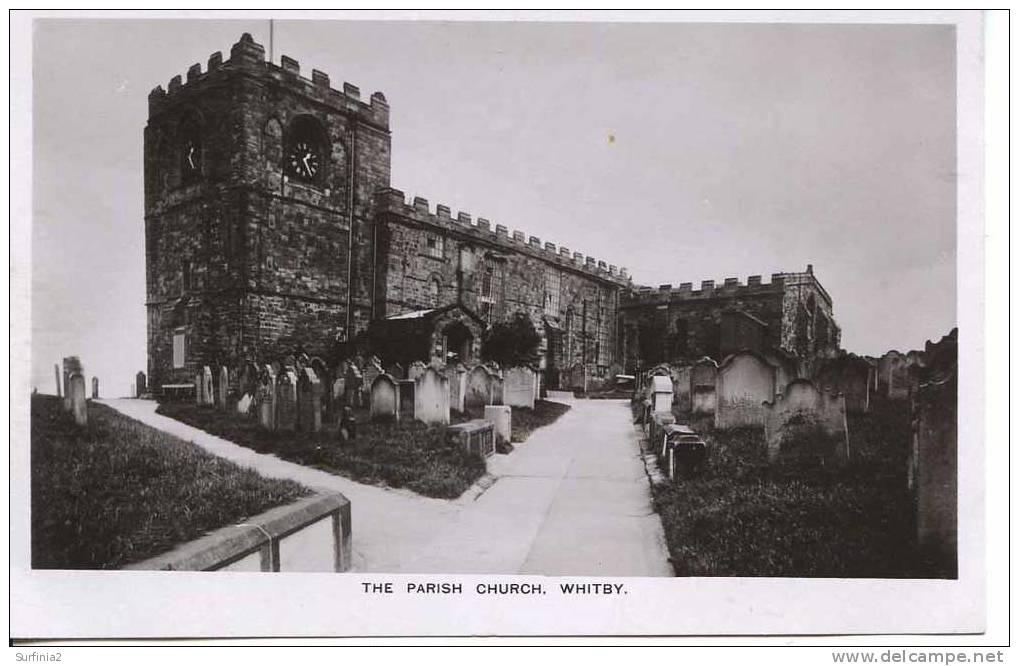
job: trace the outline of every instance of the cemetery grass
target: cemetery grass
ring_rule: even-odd
[[[875,405],[870,414],[849,416],[851,461],[842,469],[823,466],[818,459],[787,460],[768,466],[762,429],[712,430],[708,419],[691,423],[709,445],[709,458],[700,471],[653,488],[655,508],[662,520],[674,569],[679,576],[755,576],[918,578],[952,576],[922,558],[913,539],[912,499],[906,485],[906,465],[909,441],[908,409],[888,403]]]
[[[56,396],[33,395],[31,405],[31,539],[32,567],[39,569],[114,569],[161,554],[204,534],[311,494],[311,490],[291,481],[266,479],[253,472],[207,453],[195,445],[136,422],[103,405],[88,403],[88,427],[79,429]]]
[[[553,423],[569,411],[571,406],[561,403],[544,400],[536,400],[534,410],[524,407],[512,407],[511,422],[511,443],[521,443],[526,441],[535,430]],[[454,424],[484,417],[484,407],[476,408],[468,408],[465,413],[461,415],[454,411],[451,412],[451,420]]]
[[[447,499],[457,498],[487,471],[482,457],[446,443],[445,428],[418,422],[370,421],[366,410],[356,411],[354,415],[357,422],[355,441],[341,445],[337,425],[323,421],[321,433],[269,432],[261,428],[256,418],[246,418],[232,409],[225,412],[214,407],[182,402],[164,402],[156,412],[258,452],[274,454],[283,459],[368,484],[408,489],[423,496]]]

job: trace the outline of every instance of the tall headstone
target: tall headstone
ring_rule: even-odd
[[[691,413],[697,415],[713,415],[716,407],[715,384],[717,372],[717,364],[712,359],[705,357],[695,363],[691,370]]]
[[[212,369],[208,366],[203,366],[202,371],[203,392],[204,400],[204,404],[207,404],[211,405],[215,403],[215,395]]]
[[[400,396],[399,402],[400,420],[410,421],[415,419],[415,409],[416,405],[415,392],[415,382],[411,380],[398,380],[398,389]]]
[[[195,375],[194,383],[195,387],[195,403],[200,406],[206,404],[206,398],[204,394],[204,389],[205,385],[202,371],[200,369]]]
[[[691,381],[692,367],[687,364],[674,366],[672,374],[672,379],[674,391],[673,402],[678,411],[683,414],[688,414],[691,410]]]
[[[321,405],[322,385],[311,365],[302,368],[298,373],[297,388],[296,394],[298,407],[298,416],[297,429],[303,432],[314,433],[321,431]]]
[[[70,356],[63,358],[64,397],[64,406],[66,411],[71,411],[72,407],[70,392],[70,377],[75,373],[84,375],[83,367],[78,356]]]
[[[464,402],[465,408],[480,407],[487,405],[495,404],[493,383],[496,379],[484,365],[476,365],[467,373]]]
[[[534,405],[536,389],[536,374],[528,367],[514,367],[506,370],[504,374],[503,404],[512,407],[519,407],[533,409]]]
[[[259,420],[261,426],[266,430],[275,431],[276,427],[276,375],[272,366],[267,364],[263,368],[260,378],[259,386],[257,395]]]
[[[492,423],[497,443],[509,443],[511,439],[512,412],[511,407],[504,405],[487,405],[484,409],[484,420]]]
[[[464,401],[465,395],[467,370],[461,363],[446,365],[443,371],[448,380],[450,393],[450,408],[460,413],[464,413]]]
[[[363,375],[360,369],[355,364],[349,363],[346,369],[344,392],[346,405],[357,408],[363,407],[364,403],[365,385],[367,381],[367,374]],[[372,381],[380,374],[379,370],[377,366],[370,366],[373,372]]]
[[[370,395],[371,387],[378,376],[385,373],[376,357],[372,357],[366,364],[362,372],[362,395],[367,395],[370,403]],[[350,377],[350,368],[348,365],[348,380]],[[351,391],[350,386],[348,383],[348,391]]]
[[[715,427],[719,429],[764,425],[764,411],[762,403],[774,400],[775,392],[775,368],[756,352],[739,352],[728,356],[718,368],[716,379],[716,388]]]
[[[448,425],[450,421],[450,397],[449,380],[433,368],[427,367],[415,380],[414,398],[415,402],[414,415],[416,419],[426,423]]]
[[[146,374],[140,370],[136,375],[135,381],[136,397],[141,398],[147,393],[147,381]]]
[[[54,368],[56,388],[56,395],[61,398],[63,394],[61,382],[61,376],[60,371],[59,364],[54,364]]]
[[[82,374],[75,372],[70,375],[69,381],[71,412],[76,423],[80,426],[86,426],[88,421],[85,379]]]
[[[651,378],[651,387],[650,404],[652,413],[667,414],[672,414],[673,394],[673,386],[672,381],[669,375],[653,375]]]
[[[287,366],[280,374],[277,379],[276,412],[276,430],[287,432],[295,430],[297,423],[297,379],[296,369]]]
[[[222,410],[226,412],[227,408],[229,385],[229,373],[226,366],[220,366],[219,370],[218,381],[216,387],[216,400],[217,406]]]
[[[768,459],[773,461],[781,455],[796,456],[816,456],[839,465],[848,460],[849,452],[848,434],[844,396],[819,390],[809,379],[796,379],[789,383],[782,394],[763,404],[765,433]]]
[[[372,420],[398,420],[400,412],[399,406],[400,396],[399,390],[396,380],[385,372],[376,376],[370,387],[370,412]]]
[[[92,399],[99,399],[99,379],[96,377],[92,377]]]
[[[863,413],[869,410],[870,403],[873,367],[863,359],[857,356],[847,354],[842,356],[822,361],[815,370],[814,382],[820,388],[829,392],[844,393],[847,411],[854,413]]]

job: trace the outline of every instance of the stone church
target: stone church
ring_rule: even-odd
[[[540,358],[547,386],[557,387],[569,370],[582,365],[591,376],[606,377],[663,360],[723,353],[743,347],[776,347],[803,358],[839,347],[830,298],[811,271],[775,275],[769,284],[730,282],[654,290],[635,285],[625,269],[465,213],[416,197],[410,202],[390,183],[391,137],[388,102],[380,91],[363,100],[359,88],[348,83],[334,89],[328,75],[315,69],[307,79],[296,60],[283,55],[279,65],[266,61],[264,48],[245,33],[225,61],[220,52],[211,55],[204,71],[199,63],[149,94],[149,117],[144,132],[144,172],[148,369],[151,387],[190,382],[201,365],[239,366],[250,361],[263,363],[302,352],[334,364],[349,356],[385,352],[387,362],[475,362],[486,326],[524,312],[541,337]]]

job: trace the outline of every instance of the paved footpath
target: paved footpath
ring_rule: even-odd
[[[625,400],[571,400],[572,409],[554,424],[536,431],[509,456],[497,455],[489,459],[489,472],[497,481],[480,495],[471,490],[458,501],[428,499],[406,491],[371,486],[255,452],[155,413],[156,402],[127,399],[103,401],[124,414],[196,444],[216,455],[254,469],[268,477],[289,478],[313,487],[341,491],[352,503],[354,566],[357,571],[403,573],[466,573],[629,576],[672,576],[660,520],[652,510],[649,487]]]

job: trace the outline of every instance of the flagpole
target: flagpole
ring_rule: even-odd
[[[270,48],[270,56],[269,61],[274,63],[274,19],[269,19],[270,27],[269,44]]]

